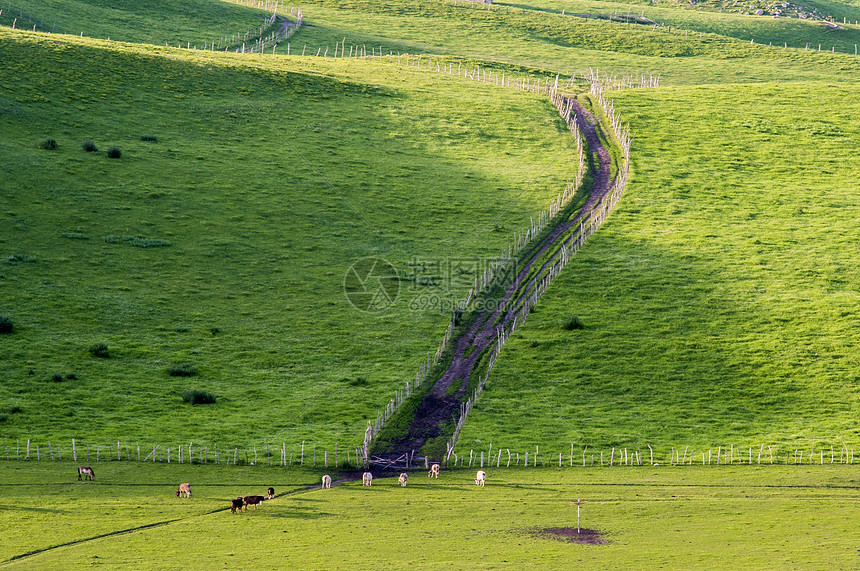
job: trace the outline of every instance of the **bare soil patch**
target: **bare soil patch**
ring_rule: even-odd
[[[582,528],[579,529],[571,527],[555,527],[553,528],[545,528],[536,530],[537,535],[544,537],[575,543],[591,545],[601,545],[607,543],[598,530]]]

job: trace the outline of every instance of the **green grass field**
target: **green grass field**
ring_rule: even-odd
[[[129,2],[20,0],[0,6],[0,312],[15,325],[0,337],[0,436],[13,459],[29,439],[43,461],[0,462],[1,566],[46,569],[105,565],[168,568],[345,566],[538,568],[603,567],[856,568],[858,473],[854,465],[666,467],[669,450],[778,447],[783,461],[792,450],[860,449],[860,388],[856,337],[860,283],[854,251],[858,205],[860,122],[858,37],[858,2],[811,2],[843,27],[795,19],[757,17],[665,3],[535,0],[483,10],[449,2],[396,0],[301,3],[306,25],[273,55],[255,56],[177,49],[255,28],[264,11],[219,1]],[[97,462],[97,482],[77,484],[74,464],[46,461],[48,441],[68,459],[71,437],[107,456],[116,444],[173,446],[260,452],[315,455],[355,449],[367,424],[437,346],[451,315],[426,301],[459,299],[472,283],[468,269],[436,281],[419,279],[421,262],[481,261],[497,254],[573,178],[576,161],[571,135],[543,97],[429,71],[429,57],[441,65],[491,68],[538,81],[599,68],[602,75],[659,74],[661,87],[611,93],[633,134],[631,182],[608,221],[567,267],[506,346],[458,441],[459,458],[485,450],[540,451],[548,467],[558,453],[656,448],[662,467],[490,469],[487,489],[474,487],[474,469],[451,470],[435,483],[416,471],[404,490],[388,477],[367,490],[354,481],[328,491],[314,490],[321,468],[251,466]],[[359,312],[344,295],[344,277],[353,262],[370,256],[389,260],[403,279],[397,302],[380,314]],[[575,525],[573,499],[584,498],[583,526],[601,531],[607,544],[586,547],[540,536],[535,529]],[[383,61],[308,57],[343,42],[373,52],[423,54],[422,68]],[[283,496],[237,517],[226,511],[234,495],[261,493],[270,484]],[[8,28],[23,11],[72,34],[55,35]],[[662,28],[572,15],[617,16],[628,11],[659,21]],[[213,393],[216,404],[192,405],[182,401],[188,389]],[[172,492],[181,481],[192,482],[193,499],[179,501]],[[581,319],[584,329],[563,329],[572,316]]]
[[[860,401],[856,339],[849,333],[856,328],[860,280],[850,242],[858,212],[860,164],[853,153],[860,139],[860,110],[851,88],[818,84],[780,85],[634,90],[617,96],[617,107],[635,128],[634,177],[615,214],[574,260],[505,350],[459,442],[463,448],[500,447],[565,450],[572,442],[577,446],[711,446],[737,444],[758,448],[760,443],[793,445],[817,439],[839,447],[842,441],[858,446]],[[562,321],[575,314],[586,324],[584,330],[564,331]],[[811,92],[816,94],[815,113],[791,114],[790,109],[805,109]],[[707,115],[699,106],[707,100]]]
[[[444,311],[411,311],[409,301],[425,290],[405,283],[400,301],[387,313],[365,314],[348,305],[342,278],[355,260],[380,255],[407,276],[412,259],[478,258],[493,255],[554,196],[568,177],[569,133],[547,102],[506,89],[488,90],[454,78],[390,66],[328,60],[314,64],[294,59],[258,59],[241,66],[239,58],[129,46],[112,48],[87,42],[76,48],[21,34],[2,43],[7,66],[2,98],[6,136],[2,141],[5,179],[18,181],[7,193],[3,237],[4,310],[17,325],[14,334],[4,337],[3,400],[23,411],[6,416],[5,434],[23,438],[64,437],[153,440],[167,436],[243,445],[250,442],[314,439],[329,446],[360,436],[364,422],[416,368],[448,322]],[[179,397],[189,388],[208,390],[220,398],[215,406],[189,407]],[[87,349],[96,342],[108,344],[110,359],[94,358]],[[169,369],[185,363],[198,372],[194,377],[169,376]],[[472,281],[470,277],[441,294],[459,297]],[[55,138],[60,148],[49,152],[36,147],[44,138]],[[114,144],[124,151],[121,160],[109,160],[103,152]],[[87,154],[80,146],[90,138],[101,151]],[[35,50],[44,54],[35,65],[24,58]],[[527,129],[520,128],[522,116],[531,117]]]
[[[57,569],[90,566],[142,566],[159,569],[228,567],[317,569],[360,564],[392,569],[478,566],[492,568],[600,566],[610,561],[618,568],[718,566],[735,568],[792,567],[818,568],[832,562],[845,569],[855,560],[860,478],[855,467],[749,467],[490,469],[485,489],[474,486],[474,470],[442,471],[439,480],[429,480],[423,471],[412,472],[407,487],[401,488],[394,477],[375,479],[370,489],[353,480],[328,490],[304,490],[317,482],[321,472],[251,468],[188,467],[111,463],[98,470],[96,482],[77,483],[74,466],[67,463],[4,463],[0,471],[1,519],[6,530],[0,553],[0,563],[9,568]],[[581,527],[601,532],[605,545],[579,545],[540,535],[539,529],[576,526],[576,509],[571,500],[588,500],[581,508]],[[237,495],[259,494],[272,484],[279,497],[238,516],[229,512],[229,500]],[[179,481],[191,481],[192,498],[176,498],[173,493]],[[16,556],[39,550],[43,552],[13,560]]]

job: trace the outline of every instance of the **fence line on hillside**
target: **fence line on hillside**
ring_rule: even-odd
[[[301,28],[303,21],[303,12],[300,8],[290,7],[287,12],[295,19],[295,23],[284,17],[278,21],[277,2],[275,2],[271,17],[267,18],[259,30],[251,30],[243,36],[235,35],[219,38],[218,51],[224,44],[224,51],[233,51],[237,53],[263,53],[271,46],[273,54],[279,43],[288,39]],[[215,50],[213,41],[211,49]],[[253,40],[250,46],[246,45]]]
[[[302,26],[301,9],[291,8],[289,13],[299,18],[296,26],[285,25],[279,30],[266,35],[264,30],[253,29],[243,33],[233,34],[219,38],[217,48],[214,42],[204,41],[202,49],[188,41],[180,41],[178,47],[182,48],[184,43],[186,49],[220,50],[226,46],[233,45],[233,51],[241,53],[261,53],[271,47],[274,56],[278,44],[288,39]],[[0,25],[7,25],[14,29],[24,29],[49,33],[85,36],[84,32],[77,33],[61,28],[58,31],[56,21],[45,26],[44,19],[27,12],[22,8],[13,5],[11,0],[4,2],[0,0]],[[633,21],[626,20],[625,24],[635,27],[639,24],[651,27],[652,31],[663,30],[672,36],[683,31],[685,37],[690,36],[690,30],[683,30],[644,18],[644,14]],[[276,10],[279,2],[272,0],[232,0],[233,3],[265,10]],[[503,7],[479,0],[444,0],[455,7],[469,5],[473,7],[479,4],[486,7],[486,11],[501,12]],[[804,46],[792,46],[792,48],[807,51],[827,51],[823,44],[806,41]],[[563,11],[555,14],[539,11],[544,16],[591,18],[597,18],[590,14],[567,14]],[[316,55],[328,56],[330,46],[318,47]],[[823,21],[833,29],[840,29],[840,25],[832,19]],[[858,44],[853,45],[853,55],[858,56]],[[851,25],[851,21],[844,17],[842,25]],[[764,46],[764,43],[755,44],[754,38],[750,38],[750,44]],[[505,14],[510,12],[511,6],[504,6]],[[693,31],[693,35],[703,36],[703,32]],[[771,41],[766,45],[773,47],[780,47]],[[307,44],[305,44],[301,55],[305,56]],[[847,51],[838,53],[851,54],[850,45]],[[788,49],[787,42],[783,42],[783,49]],[[619,19],[609,18],[609,20],[619,22],[623,21]],[[254,46],[247,45],[250,40],[254,40]],[[835,45],[829,51],[836,54]],[[526,13],[525,8],[521,8],[521,13]],[[854,25],[858,25],[858,20],[854,20]],[[290,53],[289,43],[286,52]],[[240,37],[245,41],[238,43]]]
[[[422,363],[414,380],[407,381],[403,389],[395,391],[395,395],[377,415],[375,420],[368,420],[364,435],[363,454],[368,458],[371,441],[379,434],[386,422],[426,379],[428,374],[439,361],[453,333],[458,312],[466,311],[481,294],[496,285],[495,279],[515,260],[524,247],[544,231],[550,222],[571,200],[580,186],[585,172],[585,155],[581,135],[572,112],[572,102],[561,94],[562,90],[574,83],[576,73],[559,88],[560,76],[548,77],[533,81],[530,76],[512,77],[503,72],[476,66],[463,68],[462,63],[435,58],[428,56],[427,69],[442,74],[454,75],[454,63],[457,63],[457,77],[544,95],[548,97],[575,137],[579,162],[575,177],[551,203],[548,209],[539,213],[536,221],[533,217],[529,227],[514,235],[508,246],[501,251],[495,266],[488,267],[483,274],[477,277],[463,300],[456,304],[444,336],[433,356],[429,354]],[[569,260],[604,221],[617,202],[626,183],[629,169],[629,150],[631,139],[629,128],[622,127],[619,116],[610,102],[603,94],[604,90],[625,87],[654,87],[659,85],[659,76],[640,76],[637,81],[632,77],[605,76],[602,81],[598,70],[591,69],[581,75],[582,79],[589,82],[592,94],[608,118],[613,132],[623,151],[622,164],[615,184],[607,195],[582,219],[579,227],[560,249],[558,258],[543,277],[526,288],[533,292],[508,328],[499,331],[486,371],[470,397],[462,406],[452,439],[448,444],[448,454],[453,450],[458,435],[468,413],[482,391],[490,372],[506,340],[525,319],[538,300]],[[422,55],[402,54],[397,56],[397,64],[422,68]],[[378,56],[372,47],[370,58],[394,63],[394,54],[385,56],[380,48]],[[350,53],[366,54],[366,46],[362,51],[350,49]],[[346,51],[345,43],[340,50],[343,58]]]
[[[289,38],[303,25],[303,10],[293,6],[286,8],[285,14],[289,14],[296,22],[278,14],[278,1],[264,0],[257,2],[239,1],[233,0],[237,3],[272,11],[272,15],[264,19],[263,25],[246,31],[222,36],[215,40],[202,42],[202,48],[198,43],[184,40],[175,44],[178,48],[213,51],[232,51],[242,53],[259,53]],[[6,24],[13,29],[25,29],[35,32],[55,34],[85,36],[84,32],[76,33],[57,26],[56,22],[45,25],[44,19],[35,16],[8,2],[0,1],[0,25]],[[165,46],[170,46],[169,41]]]
[[[520,324],[525,323],[530,312],[568,262],[579,250],[585,242],[603,223],[608,215],[615,207],[626,184],[629,172],[629,158],[631,139],[629,127],[621,124],[620,114],[616,113],[612,102],[603,95],[604,88],[601,83],[593,82],[591,86],[591,93],[609,120],[613,133],[623,152],[623,156],[615,182],[607,194],[588,212],[580,220],[579,228],[574,229],[570,237],[564,240],[558,250],[525,288],[513,309],[517,314],[508,326],[504,326],[497,331],[497,339],[488,361],[487,368],[467,401],[461,404],[460,414],[451,439],[447,444],[446,463],[450,460],[461,430],[469,413],[480,396],[498,357],[507,340]]]
[[[529,228],[515,235],[507,247],[501,252],[494,265],[488,266],[481,275],[476,277],[464,299],[456,303],[444,335],[434,354],[429,353],[420,366],[414,380],[407,381],[403,390],[396,390],[394,396],[377,415],[376,420],[369,420],[364,435],[363,451],[364,457],[368,458],[371,440],[379,434],[386,422],[425,380],[432,369],[438,363],[450,340],[456,324],[457,313],[465,311],[480,293],[495,285],[497,279],[517,256],[522,248],[545,228],[551,219],[569,203],[581,185],[585,170],[585,156],[582,136],[576,125],[571,103],[558,92],[558,75],[553,86],[546,93],[574,136],[579,160],[576,175],[550,204],[548,209],[540,213],[537,220],[532,219]],[[513,83],[515,88],[526,90],[532,90],[530,81]],[[444,73],[437,61],[437,72]],[[490,76],[485,73],[486,82],[491,81]],[[428,63],[432,71],[432,58]],[[453,74],[453,63],[449,69]]]
[[[680,447],[672,447],[661,454],[648,445],[646,450],[641,448],[613,447],[609,450],[597,451],[586,446],[576,450],[572,442],[568,451],[546,454],[540,453],[540,446],[535,446],[534,452],[528,451],[522,452],[505,448],[496,448],[494,453],[492,443],[486,450],[469,449],[468,458],[464,450],[462,455],[452,452],[453,462],[446,462],[447,467],[507,467],[543,467],[596,467],[724,465],[815,465],[836,464],[855,465],[855,448],[842,441],[838,441],[838,449],[834,444],[826,445],[816,453],[815,440],[804,461],[805,449],[788,447],[788,452],[780,460],[780,445],[762,443],[757,447],[744,447],[732,445],[696,449],[690,446]]]
[[[96,444],[83,443],[74,438],[62,445],[56,440],[15,439],[13,447],[3,436],[2,441],[6,460],[25,461],[60,461],[64,459],[79,462],[126,461],[173,463],[240,465],[299,466],[320,467],[359,468],[367,463],[358,447],[341,448],[337,443],[332,450],[304,442],[289,445],[284,440],[279,444],[267,443],[256,446],[218,447],[217,443],[202,445],[193,443],[142,445],[138,442],[133,443],[117,441],[116,445],[100,443]]]
[[[535,446],[534,451],[489,446],[486,450],[471,448],[469,452],[453,450],[445,464],[449,468],[607,467],[666,466],[787,465],[854,465],[857,449],[842,441],[823,445],[813,440],[810,448],[761,443],[757,446],[682,447],[671,447],[656,453],[652,447],[613,447],[598,451],[587,446],[576,448],[574,444],[562,452],[543,453],[540,446]],[[14,447],[3,437],[2,441],[6,461],[72,461],[79,464],[123,461],[174,464],[201,464],[352,469],[366,468],[372,461],[362,456],[360,448],[341,449],[335,444],[333,452],[304,442],[300,443],[246,447],[221,447],[190,443],[173,446],[132,444],[119,441],[114,444],[83,444],[75,439],[61,445],[58,441],[15,440]],[[431,460],[413,453],[406,460],[406,468],[428,467]],[[389,463],[373,465],[378,469],[390,468]]]
[[[684,37],[692,36],[702,38],[706,32],[684,29],[650,19],[644,16],[644,7],[639,16],[630,13],[629,7],[626,15],[621,15],[615,7],[612,14],[567,13],[565,8],[560,12],[550,12],[542,10],[509,5],[494,5],[490,0],[428,0],[437,3],[449,4],[454,7],[464,7],[475,8],[482,4],[482,11],[508,14],[513,11],[522,14],[535,13],[545,17],[594,19],[607,20],[618,24],[622,23],[635,29],[638,25],[642,27],[649,28],[654,32],[660,30],[672,35],[683,33]],[[806,17],[807,21],[821,21],[834,30],[842,29],[833,17],[826,18]],[[842,25],[851,25],[852,21],[844,15]],[[803,49],[809,52],[810,44],[806,42],[806,48],[795,47],[791,49]],[[855,19],[853,25],[860,25],[860,20]],[[858,55],[856,43],[854,49],[854,56]],[[732,36],[722,36],[727,38],[741,40]],[[832,46],[830,52],[835,53],[835,46]],[[787,42],[784,42],[784,49],[788,49]],[[817,51],[822,51],[820,44]],[[773,46],[771,41],[768,46]]]

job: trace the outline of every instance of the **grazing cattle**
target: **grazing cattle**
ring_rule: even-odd
[[[407,473],[401,473],[398,479],[399,482],[402,487],[405,487],[407,482],[408,477]]]
[[[238,497],[232,500],[231,513],[236,513],[237,511],[241,512],[244,504],[243,497]]]
[[[373,477],[371,472],[366,472],[364,473],[363,474],[363,485],[366,486],[371,486]]]
[[[267,490],[267,499],[271,500],[272,499],[273,499],[275,494],[274,489],[273,487],[269,487]]]
[[[85,479],[94,480],[94,472],[92,468],[88,467],[78,467],[78,477],[79,481]]]
[[[191,498],[190,483],[181,483],[177,491],[176,492],[176,496],[179,497],[183,496],[187,498]]]
[[[253,496],[246,496],[243,498],[244,504],[244,509],[246,512],[248,505],[253,505],[256,511],[258,505],[262,504],[265,498],[264,496],[255,495]]]
[[[475,483],[479,486],[484,487],[485,482],[486,478],[486,474],[483,470],[479,470],[476,475]]]
[[[327,489],[331,487],[332,481],[330,475],[324,475],[322,478],[322,487],[323,489]]]
[[[438,480],[440,469],[440,465],[438,464],[433,464],[430,469],[429,474],[428,472],[428,477],[434,477]]]

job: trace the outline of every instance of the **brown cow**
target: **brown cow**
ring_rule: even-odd
[[[79,481],[85,479],[94,480],[94,472],[92,468],[88,467],[78,467],[78,477]]]
[[[231,513],[235,514],[237,510],[241,512],[244,504],[243,497],[238,497],[232,500]]]
[[[438,464],[432,464],[430,470],[428,474],[428,477],[434,477],[438,480],[440,469],[440,465]]]
[[[265,500],[264,496],[255,495],[253,496],[246,496],[243,498],[244,504],[244,509],[246,512],[249,505],[254,505],[256,511],[258,505],[263,504],[261,503]]]
[[[191,497],[190,483],[181,483],[176,493],[177,497],[183,496],[187,498]]]
[[[267,490],[267,499],[271,500],[272,499],[274,498],[275,492],[273,487],[269,487]]]

